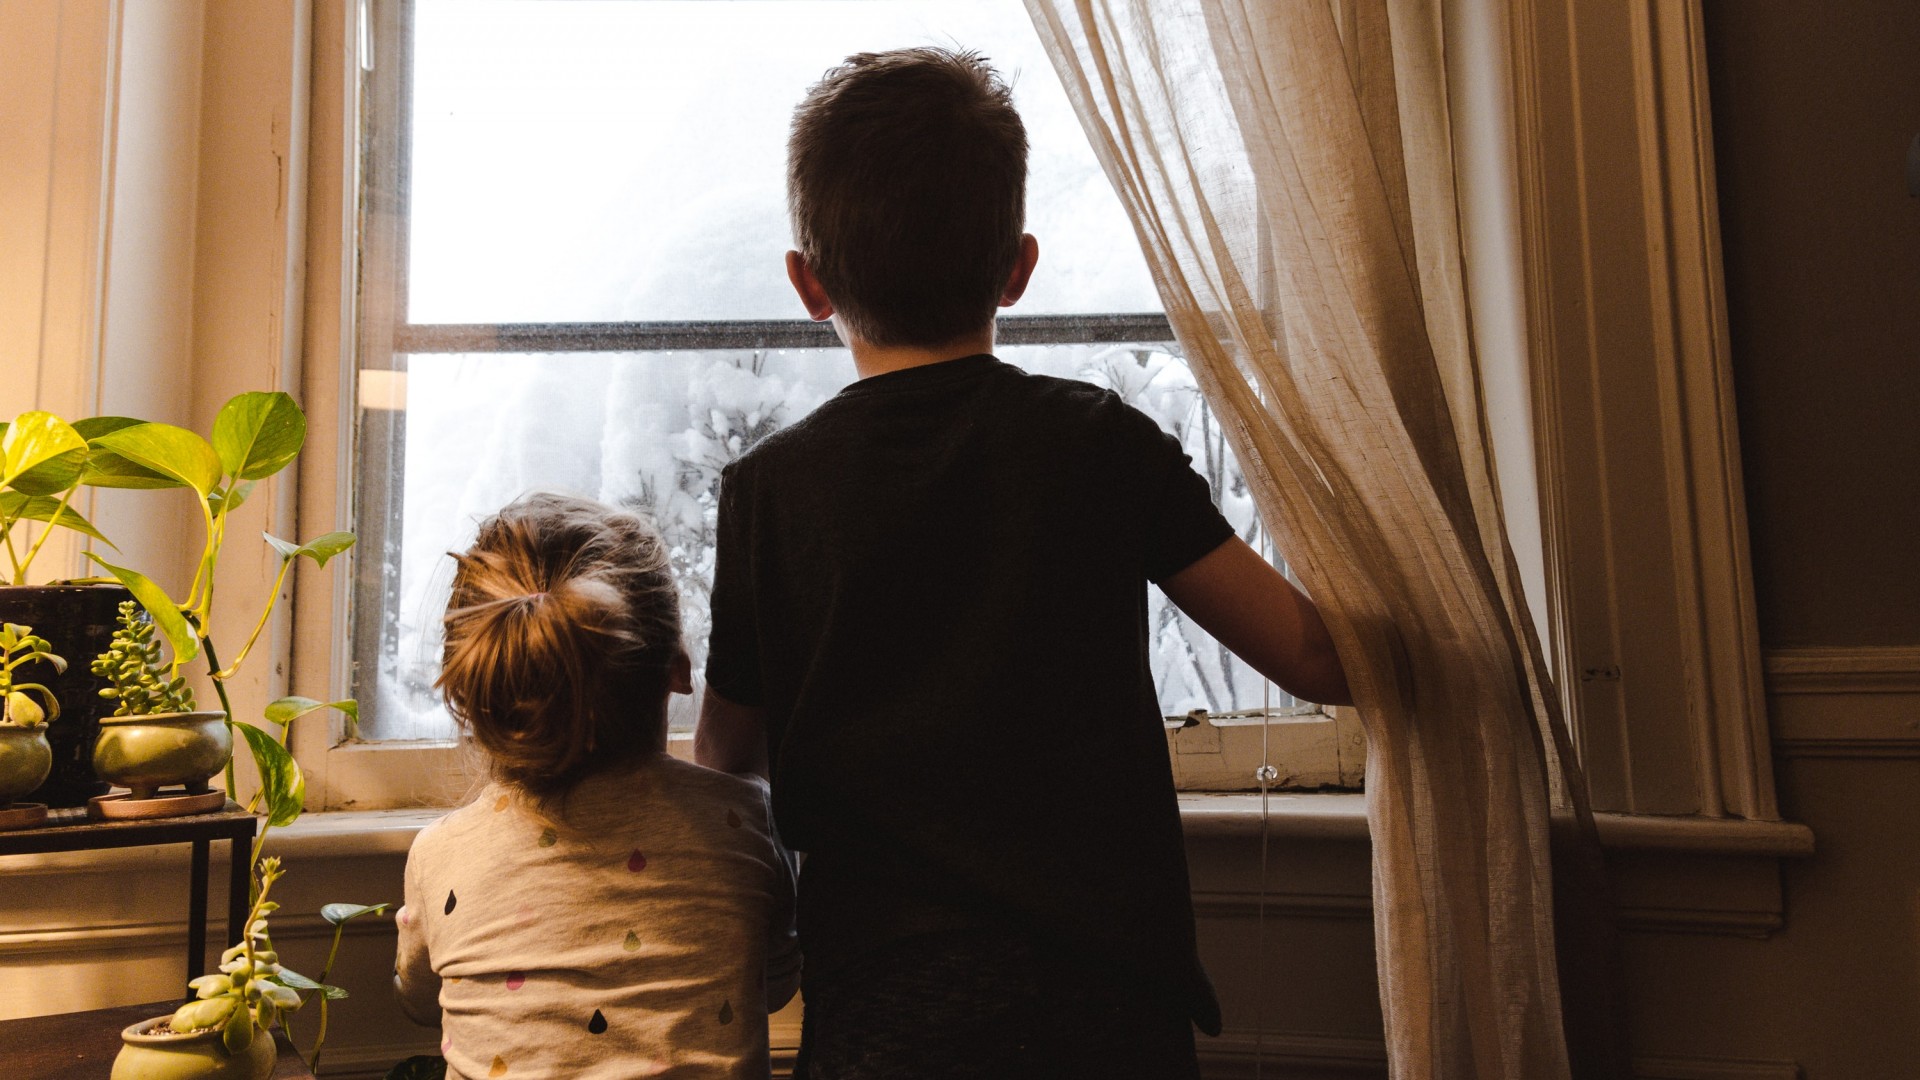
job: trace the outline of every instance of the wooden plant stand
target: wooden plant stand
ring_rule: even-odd
[[[184,843],[192,844],[186,981],[210,971],[206,963],[211,841],[226,840],[231,844],[227,924],[229,945],[237,943],[250,907],[250,855],[258,818],[227,799],[223,808],[207,813],[151,819],[90,820],[85,808],[49,810],[45,826],[0,832],[0,856]],[[0,862],[0,879],[5,877],[6,867]]]

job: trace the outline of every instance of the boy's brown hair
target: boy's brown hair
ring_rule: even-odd
[[[789,141],[788,198],[796,246],[854,335],[877,346],[940,345],[978,332],[990,322],[1018,257],[1023,226],[1028,140],[1006,84],[978,53],[926,47],[854,55],[827,73],[796,108]]]
[[[661,700],[670,683],[670,665],[681,647],[679,599],[665,543],[653,525],[640,515],[571,496],[539,492],[519,499],[482,523],[470,550],[456,556],[456,573],[446,615],[442,671],[435,685],[444,693],[450,711],[487,754],[495,777],[539,799],[559,799],[590,774],[662,749]]]

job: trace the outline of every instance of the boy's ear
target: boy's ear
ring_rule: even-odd
[[[832,302],[800,252],[789,250],[785,258],[787,273],[790,281],[813,322],[824,321],[834,316],[834,309]]]
[[[1032,234],[1022,234],[1019,254],[998,306],[1005,307],[1015,304],[1024,293],[1037,263],[1039,252],[1037,240]]]
[[[669,664],[668,673],[668,685],[671,692],[676,694],[691,695],[693,691],[692,679],[691,658],[683,646],[676,650]]]

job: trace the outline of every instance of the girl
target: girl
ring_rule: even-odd
[[[765,781],[713,772],[665,754],[668,695],[690,692],[690,661],[681,641],[678,599],[662,537],[644,518],[585,499],[535,493],[485,521],[457,568],[447,614],[441,689],[452,713],[487,759],[494,780],[474,801],[421,831],[407,862],[395,978],[404,1009],[417,1021],[442,1026],[449,1077],[768,1077],[767,1015],[793,996],[800,964],[792,930],[793,872],[772,833]]]

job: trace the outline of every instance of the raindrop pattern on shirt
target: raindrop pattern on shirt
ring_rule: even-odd
[[[588,1032],[595,1035],[603,1034],[608,1028],[608,1022],[602,1011],[596,1009],[588,1023],[587,1028]]]
[[[453,890],[449,890],[443,909],[443,913],[447,915],[451,915],[455,909],[457,902],[457,898]]]

